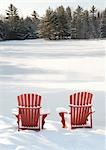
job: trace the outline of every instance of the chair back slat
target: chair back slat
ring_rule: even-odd
[[[71,124],[76,125],[81,125],[86,124],[87,119],[88,115],[91,111],[91,107],[73,107],[73,105],[78,106],[82,106],[92,104],[92,98],[93,94],[92,93],[84,92],[79,92],[77,93],[72,94],[74,95],[70,95],[70,107],[71,105],[70,110],[71,116],[69,117],[71,117],[70,121],[71,119]]]
[[[35,100],[35,106],[37,106],[38,102],[39,98],[38,100],[38,95],[36,95]]]
[[[34,94],[32,94],[32,108],[34,105]]]

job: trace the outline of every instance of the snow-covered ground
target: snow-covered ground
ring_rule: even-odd
[[[88,41],[84,40],[55,41],[35,40],[26,40],[24,41],[10,41],[0,42],[0,150],[61,150],[102,150],[106,149],[105,140],[106,135],[105,130],[105,76],[105,40],[92,40]],[[93,117],[93,129],[75,129],[77,130],[62,129],[61,126],[60,119],[56,110],[57,107],[64,107],[68,110],[69,99],[69,95],[78,91],[89,91],[94,94],[93,101],[93,105],[96,111]],[[16,119],[12,114],[12,109],[17,107],[16,96],[22,93],[26,93],[27,92],[35,92],[42,95],[42,107],[48,110],[49,109],[51,113],[50,114],[45,125],[46,129],[39,132],[31,131],[22,131],[18,132],[17,129]]]

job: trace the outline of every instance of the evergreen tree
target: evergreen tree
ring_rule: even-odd
[[[65,11],[63,6],[61,6],[56,9],[57,19],[57,25],[58,35],[58,39],[65,39],[69,37],[70,36],[70,32],[68,23],[67,19],[67,15]]]
[[[101,20],[101,12],[98,11],[96,17],[96,25],[97,37],[98,39],[100,36],[100,34],[101,30],[100,32]]]
[[[68,20],[72,20],[72,13],[70,8],[69,5],[66,9],[66,12]]]
[[[102,15],[101,21],[100,32],[100,37],[102,38],[106,38],[106,9],[105,9]]]
[[[72,13],[70,7],[67,7],[66,10],[67,21],[70,35],[72,35]]]
[[[32,14],[32,21],[34,33],[36,38],[39,36],[38,33],[39,26],[40,22],[40,19],[37,17],[39,17],[36,11],[34,10]]]
[[[3,32],[4,28],[4,24],[2,20],[0,20],[0,41],[3,40],[4,30]]]
[[[5,20],[5,17],[3,15],[0,20],[0,40],[4,40],[8,39],[9,26],[8,25]]]
[[[43,37],[47,39],[54,39],[55,37],[55,29],[54,25],[55,17],[53,10],[52,11],[50,7],[49,9],[46,10],[46,14],[42,19],[40,23],[39,33],[40,37]]]
[[[6,12],[7,17],[6,15],[6,17],[8,25],[9,25],[9,31],[10,29],[9,34],[9,36],[8,34],[9,39],[17,39],[17,32],[16,32],[19,20],[18,11],[17,13],[17,9],[13,4],[9,4],[11,5],[9,6],[7,11]]]
[[[73,17],[73,21],[74,27],[76,30],[76,38],[79,39],[83,38],[83,34],[82,36],[83,31],[82,33],[83,27],[83,22],[82,24],[83,19],[82,21],[83,10],[79,5],[75,11],[74,10]]]
[[[95,6],[93,5],[90,11],[91,14],[90,19],[90,25],[91,29],[90,27],[91,31],[90,29],[91,38],[97,38],[99,34],[97,28],[97,21],[96,14],[97,10]]]
[[[89,18],[89,14],[88,10],[85,10],[82,15],[82,38],[84,39],[88,39],[90,36],[90,27]]]
[[[33,23],[31,18],[30,17],[26,17],[24,21],[24,26],[26,30],[26,35],[27,33],[26,37],[29,39],[34,38],[36,37],[36,33],[35,30],[36,30],[34,26],[34,23]]]
[[[17,39],[24,40],[22,39],[27,39],[28,35],[28,31],[27,27],[25,23],[25,19],[21,18],[20,18],[16,29],[17,37]]]

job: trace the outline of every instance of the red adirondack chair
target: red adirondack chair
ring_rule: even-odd
[[[92,93],[84,92],[79,92],[77,93],[72,94],[74,95],[70,95],[70,103],[69,107],[70,107],[69,115],[70,115],[69,123],[71,126],[71,130],[72,128],[76,128],[80,127],[78,128],[85,127],[92,128],[92,113],[95,111],[92,111],[92,99],[93,95]],[[65,114],[68,114],[68,112],[59,112],[59,116],[60,115],[62,120],[61,121],[64,129],[66,126]],[[88,123],[89,120],[89,125]]]
[[[18,107],[18,114],[16,115],[17,119],[18,127],[18,132],[21,129],[27,129],[38,130],[43,129],[45,121],[46,116],[47,118],[48,113],[45,113],[41,114],[41,96],[40,96],[36,94],[32,93],[33,94],[22,94],[18,96],[17,95]]]

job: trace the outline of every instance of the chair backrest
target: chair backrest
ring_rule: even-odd
[[[33,93],[30,94],[30,93],[26,94],[22,94],[18,96],[17,95],[18,102],[18,106],[22,106],[29,107],[41,106],[41,96]]]
[[[33,94],[22,94],[18,96],[17,97],[18,101],[18,105],[19,113],[21,116],[21,122],[22,126],[29,127],[38,127],[39,129],[40,114],[41,98],[42,97],[36,94],[32,93]]]
[[[92,98],[93,94],[88,92],[79,92],[77,93],[72,94],[74,95],[70,95],[70,106],[71,120],[71,124],[75,125],[79,125],[86,124],[87,118],[90,112],[91,112],[92,102]]]
[[[77,105],[85,105],[93,103],[92,102],[92,98],[93,94],[88,92],[80,92],[76,93],[72,94],[74,95],[70,95],[70,104]]]

